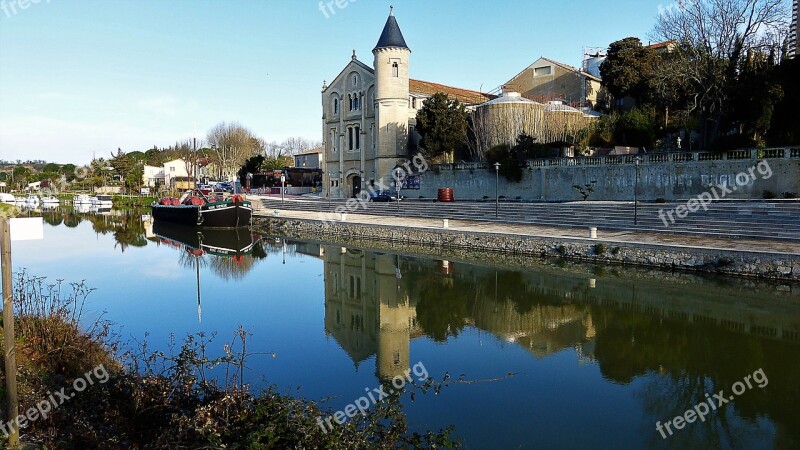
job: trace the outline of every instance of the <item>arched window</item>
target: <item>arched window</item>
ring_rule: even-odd
[[[339,110],[338,98],[334,98],[333,101],[333,112],[334,114],[338,114]]]
[[[399,77],[399,65],[397,62],[393,62],[392,65],[392,76],[395,77]]]

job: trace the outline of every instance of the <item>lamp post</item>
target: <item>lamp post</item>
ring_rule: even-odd
[[[636,155],[635,160],[635,168],[636,172],[635,176],[634,199],[634,224],[638,226],[638,195],[639,173],[639,168],[641,161],[641,157]]]
[[[496,218],[499,217],[499,169],[501,165],[497,161],[494,165],[496,172],[496,203],[495,214]]]
[[[283,206],[285,198],[285,183],[286,177],[285,179],[285,174],[282,173],[281,176],[280,181],[281,179],[281,194],[282,206]]]

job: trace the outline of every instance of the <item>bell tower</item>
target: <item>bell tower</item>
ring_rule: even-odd
[[[409,128],[409,62],[411,51],[407,45],[391,7],[389,16],[379,40],[373,51],[374,58],[375,82],[376,125],[378,132],[375,169],[378,176],[385,175],[395,166],[397,159],[406,157]]]

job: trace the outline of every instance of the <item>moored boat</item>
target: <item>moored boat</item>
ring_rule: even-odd
[[[98,195],[90,198],[90,203],[95,206],[100,207],[111,207],[113,204],[113,202],[110,195]]]
[[[84,194],[73,195],[73,205],[80,205],[82,204],[89,205],[92,203],[91,199],[88,195]]]
[[[16,203],[16,199],[12,194],[6,193],[0,193],[0,202],[5,203],[13,204]]]
[[[60,203],[59,199],[53,196],[46,196],[41,198],[41,203],[51,205]]]
[[[252,216],[252,204],[239,195],[235,195],[222,201],[210,201],[202,193],[187,191],[180,199],[172,198],[164,198],[152,205],[152,216],[155,222],[166,222],[193,227],[216,228],[236,228],[249,226]]]

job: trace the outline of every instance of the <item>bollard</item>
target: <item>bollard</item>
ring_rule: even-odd
[[[590,227],[589,230],[589,237],[592,239],[597,239],[597,228],[595,227]]]
[[[443,227],[444,229],[448,229],[449,227],[449,219],[443,219]]]

